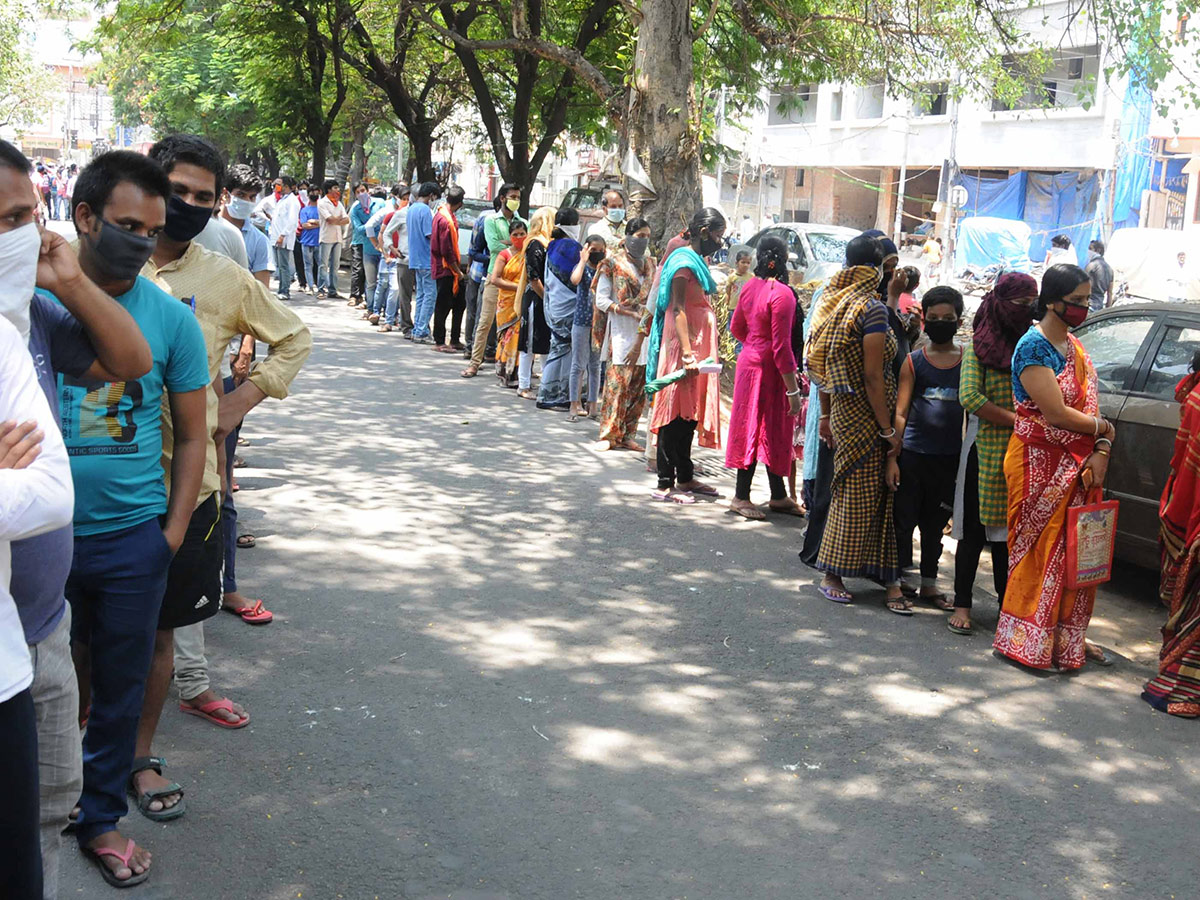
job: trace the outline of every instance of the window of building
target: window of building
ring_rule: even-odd
[[[882,118],[885,93],[884,84],[861,86],[857,89],[857,101],[855,109],[855,119],[875,119]]]
[[[1099,74],[1099,46],[1092,46],[1060,50],[1055,54],[1052,64],[1026,92],[1023,96],[1013,103],[1007,103],[999,99],[992,99],[992,111],[1049,108],[1078,108],[1090,99]],[[1019,60],[1011,57],[1005,61],[1010,70],[1018,69]]]
[[[946,82],[932,82],[920,86],[920,92],[914,97],[912,105],[912,115],[917,117],[934,116],[942,116],[948,114],[948,86]]]
[[[806,84],[770,93],[768,115],[768,125],[809,124],[816,122],[817,102],[817,84]]]
[[[803,187],[805,183],[805,170],[801,168],[796,170],[795,187]]]
[[[830,117],[831,121],[841,121],[843,117],[843,90],[839,87],[833,91],[831,96]]]

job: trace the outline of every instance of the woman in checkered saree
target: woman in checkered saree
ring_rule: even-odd
[[[830,510],[817,559],[817,567],[826,573],[819,590],[829,600],[845,604],[853,601],[842,580],[847,577],[866,578],[887,586],[887,607],[901,615],[912,615],[911,605],[901,595],[892,506],[894,485],[885,481],[885,466],[898,450],[899,439],[893,425],[897,386],[893,362],[898,341],[890,325],[887,307],[878,295],[884,251],[876,240],[861,235],[847,247],[847,267],[832,278],[823,292],[824,316],[814,321],[807,352],[807,370],[822,390],[822,435],[833,439],[834,463]],[[894,482],[898,475],[893,464],[886,467]]]

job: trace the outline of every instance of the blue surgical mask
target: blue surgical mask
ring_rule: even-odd
[[[230,198],[227,206],[227,212],[234,218],[243,220],[248,219],[255,207],[254,201],[245,200],[245,199],[234,196]]]
[[[615,224],[623,222],[625,218],[626,212],[625,207],[616,207],[607,209],[607,217],[609,221]]]

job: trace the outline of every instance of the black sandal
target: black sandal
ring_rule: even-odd
[[[143,771],[152,770],[162,776],[162,769],[166,764],[165,759],[158,757],[139,757],[134,760],[127,786],[128,794],[135,799],[139,812],[148,819],[155,822],[165,822],[181,817],[186,811],[186,805],[183,798],[184,790],[178,783],[172,783],[161,789],[143,792],[139,794],[133,776]],[[150,803],[172,795],[179,795],[179,801],[171,807],[156,811],[149,808]]]

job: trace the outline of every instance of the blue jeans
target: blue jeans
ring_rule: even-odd
[[[125,789],[134,757],[137,728],[172,554],[155,516],[136,526],[96,535],[75,536],[72,568],[64,590],[72,610],[72,642],[90,648],[91,713],[83,741],[84,788],[80,798],[78,838],[81,847],[114,828],[128,812]]]
[[[569,398],[572,403],[580,400],[581,381],[585,373],[587,380],[587,403],[594,403],[598,401],[600,382],[600,352],[592,348],[591,335],[591,325],[572,325],[571,358],[569,380]]]
[[[290,286],[293,275],[292,268],[293,250],[283,246],[277,246],[272,248],[275,254],[276,272],[278,280],[278,295],[286,299],[290,299]]]
[[[372,312],[378,312],[381,316],[380,324],[387,324],[398,325],[398,313],[397,292],[391,288],[394,275],[395,263],[382,263],[379,268],[375,295],[369,302]]]
[[[430,325],[436,302],[436,291],[430,268],[421,269],[409,267],[415,277],[416,294],[413,317],[413,338],[430,337]]]
[[[319,281],[319,245],[307,245],[301,244],[304,269],[311,279],[311,284],[314,290],[318,287]]]
[[[337,274],[340,264],[341,242],[321,242],[320,247],[320,278],[318,287],[331,296],[337,296]]]
[[[378,275],[381,259],[380,254],[367,253],[367,247],[365,244],[362,260],[364,285],[363,296],[367,301],[369,305],[376,292]]]

